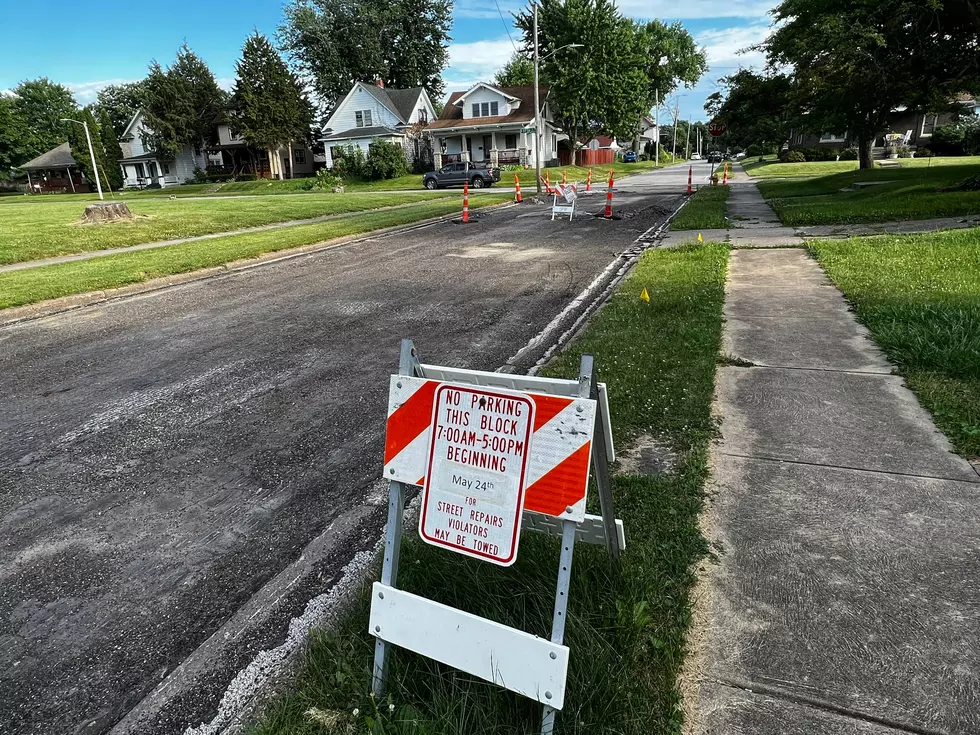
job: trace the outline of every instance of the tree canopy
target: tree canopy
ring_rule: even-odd
[[[632,140],[637,133],[639,119],[653,107],[656,89],[662,96],[680,84],[695,84],[706,68],[705,53],[699,50],[688,32],[678,23],[668,25],[658,21],[642,23],[623,17],[611,0],[542,0],[539,7],[539,51],[542,81],[550,87],[549,101],[555,108],[558,121],[575,138],[581,130],[589,135],[608,134],[623,140]],[[516,16],[516,23],[524,34],[524,53],[533,54],[533,11],[528,9]],[[576,48],[562,48],[570,44],[581,44]]]
[[[212,73],[203,61],[184,44],[181,48],[173,65],[164,70],[157,61],[151,62],[146,83],[146,96],[144,108],[146,124],[151,131],[144,142],[154,151],[164,158],[177,158],[183,145],[190,145],[200,152],[209,144],[216,142],[215,121],[224,111],[227,96],[218,86]]]
[[[96,106],[99,110],[107,113],[117,138],[121,137],[126,127],[138,110],[144,106],[146,99],[146,80],[107,86],[98,91]]]
[[[788,138],[792,119],[788,102],[792,92],[792,79],[784,74],[759,74],[747,69],[741,69],[734,74],[724,77],[720,81],[724,91],[714,93],[708,97],[704,107],[709,116],[722,118],[727,123],[726,144],[737,147],[746,147],[752,144],[767,146],[781,143]]]
[[[935,112],[947,110],[955,94],[965,91],[977,92],[980,87],[980,20],[973,0],[931,0],[924,2],[898,0],[783,0],[773,11],[777,28],[760,47],[766,51],[772,68],[790,67],[793,80],[792,111],[804,119],[810,132],[848,131],[857,138],[861,152],[861,167],[871,167],[871,147],[876,136],[885,130],[890,112],[900,106]]]
[[[99,130],[105,164],[104,175],[112,189],[122,189],[124,182],[119,162],[122,157],[122,152],[118,140],[119,136],[116,132],[108,111],[103,107],[97,108]]]
[[[300,82],[290,71],[268,39],[256,31],[245,43],[242,56],[236,67],[238,77],[232,94],[230,124],[232,130],[243,137],[250,145],[261,148],[274,149],[293,140],[305,140],[309,138],[312,121],[312,109]]]
[[[88,145],[89,141],[83,126],[76,123],[62,123],[63,139],[67,138],[71,148],[72,155],[86,180],[94,183],[97,175],[99,175],[101,185],[105,188],[106,180],[102,174],[107,168],[99,126],[90,108],[85,108],[74,113],[73,118],[87,125],[92,147],[92,153],[95,157],[95,162],[99,169],[98,173],[93,170],[91,156]]]
[[[513,87],[524,86],[533,84],[534,70],[533,60],[524,55],[515,53],[503,67],[497,71],[493,79],[495,85],[502,87]]]
[[[28,133],[26,124],[16,108],[16,103],[14,97],[0,96],[0,179],[5,179],[9,177],[11,168],[30,159],[27,145]]]
[[[294,0],[285,9],[285,20],[279,31],[280,44],[291,56],[303,76],[309,78],[327,113],[345,96],[355,82],[382,82],[393,88],[424,87],[432,100],[440,98],[445,90],[441,74],[448,61],[449,30],[452,24],[452,0]]]
[[[61,118],[71,118],[77,116],[78,106],[71,91],[63,85],[55,83],[43,77],[38,79],[21,82],[14,90],[14,112],[19,118],[26,132],[22,145],[24,150],[24,160],[18,162],[23,163],[63,143],[67,138],[66,124],[61,122]]]

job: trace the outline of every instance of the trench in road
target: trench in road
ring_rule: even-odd
[[[105,732],[124,717],[299,555],[332,520],[343,527],[324,558],[307,560],[303,575],[284,588],[273,606],[255,617],[198,672],[131,731],[170,733],[209,718],[230,678],[260,651],[282,640],[290,620],[310,598],[331,588],[348,560],[374,543],[383,512],[363,498],[379,471],[381,454],[386,378],[396,362],[398,339],[412,336],[433,362],[491,370],[513,355],[639,234],[664,216],[638,194],[635,217],[618,222],[528,223],[511,210],[495,212],[469,228],[448,223],[177,288],[0,329],[0,388],[6,404],[0,420],[0,687],[0,720],[14,733]]]

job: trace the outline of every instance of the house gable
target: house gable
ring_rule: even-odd
[[[405,123],[397,109],[392,109],[394,106],[382,88],[372,89],[372,86],[358,81],[333,112],[325,124],[323,131],[326,136],[360,127],[378,127],[395,128]]]
[[[500,89],[484,83],[479,83],[455,99],[452,103],[462,108],[462,119],[468,119],[507,116],[521,107],[523,101],[518,97],[510,94]]]

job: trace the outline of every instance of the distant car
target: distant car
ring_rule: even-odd
[[[736,154],[735,157],[736,160],[740,160],[746,157],[746,153],[744,151]]]
[[[637,162],[638,158],[636,151],[628,151],[623,154],[623,163],[633,163]]]
[[[436,171],[426,173],[423,177],[423,186],[430,190],[453,186],[461,186],[468,181],[473,188],[489,187],[501,179],[499,169],[488,167],[479,167],[471,164],[467,166],[466,162],[453,162]]]
[[[692,153],[691,156],[691,160],[694,161],[698,161],[702,160],[702,156],[698,153]]]
[[[709,163],[720,163],[722,160],[722,155],[720,151],[713,151],[708,154],[707,159]]]

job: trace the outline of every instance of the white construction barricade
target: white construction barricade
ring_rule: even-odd
[[[568,214],[570,222],[574,216],[575,204],[577,197],[577,192],[576,187],[572,184],[557,184],[554,188],[554,197],[552,209],[552,222],[557,214]],[[559,204],[559,197],[563,201]]]
[[[569,649],[563,642],[574,541],[604,545],[615,564],[626,544],[622,524],[614,515],[608,464],[615,459],[605,385],[595,382],[592,356],[583,356],[577,381],[476,371],[422,364],[411,340],[402,341],[399,374],[391,376],[383,473],[390,482],[388,519],[381,581],[373,585],[369,627],[376,640],[372,690],[380,699],[386,687],[389,646],[397,645],[543,703],[542,734],[552,733],[556,714],[564,705]],[[494,564],[509,566],[517,559],[521,530],[527,529],[561,536],[561,549],[550,641],[397,589],[397,577],[407,485],[422,486],[419,535],[427,543]],[[600,498],[601,516],[587,515],[585,506],[591,466]]]

